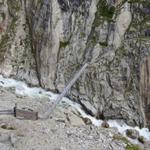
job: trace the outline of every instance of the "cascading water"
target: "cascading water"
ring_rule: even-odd
[[[49,97],[50,100],[54,100],[54,103],[57,104],[62,98],[62,101],[76,109],[81,115],[83,118],[87,118],[91,120],[92,124],[96,126],[101,126],[102,122],[103,122],[102,120],[98,120],[95,118],[85,113],[81,106],[77,103],[73,102],[64,96],[69,88],[76,80],[84,70],[87,66],[87,63],[85,66],[84,64],[78,73],[77,73],[71,83],[65,88],[65,92],[63,92],[63,96],[61,93],[61,95],[55,94],[49,91],[47,91],[41,88],[31,88],[27,86],[24,82],[13,80],[15,79],[5,78],[1,75],[0,76],[0,86],[3,87],[14,87],[15,89],[16,94],[24,96],[35,97]],[[142,136],[147,140],[150,140],[150,133],[148,129],[146,128],[144,128],[140,129],[139,127],[133,127],[129,126],[122,120],[108,120],[110,127],[116,127],[121,134],[125,136],[125,131],[128,129],[135,129],[140,132],[138,133]],[[137,141],[129,139],[131,142],[136,143],[137,143]],[[48,113],[46,113],[46,115],[50,113],[52,109],[49,109]],[[55,108],[56,105],[55,104],[53,108]]]

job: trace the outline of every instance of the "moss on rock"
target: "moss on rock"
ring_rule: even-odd
[[[21,9],[21,4],[19,0],[12,0],[14,1],[10,0],[7,0],[7,2],[9,9],[10,13],[13,14],[13,15]]]
[[[114,6],[110,6],[108,5],[106,0],[100,0],[97,5],[97,10],[95,15],[94,26],[99,26],[103,20],[113,21],[112,20],[112,19],[116,9],[115,8]]]
[[[127,150],[140,150],[140,148],[136,145],[131,144],[127,144],[126,149]]]
[[[141,150],[139,147],[139,146],[132,144],[127,138],[120,135],[117,135],[113,136],[114,141],[115,140],[119,140],[125,143],[126,145],[125,150]]]
[[[68,41],[66,42],[60,42],[60,43],[59,47],[61,48],[65,48],[68,44],[69,46],[69,42]]]
[[[104,47],[107,47],[108,45],[108,43],[106,42],[99,42],[100,45]]]

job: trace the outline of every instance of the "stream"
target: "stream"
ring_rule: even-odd
[[[41,88],[35,87],[30,87],[25,83],[21,81],[19,81],[9,78],[4,78],[1,74],[0,77],[0,87],[4,87],[11,88],[11,87],[15,88],[15,93],[18,95],[32,97],[48,97],[50,101],[54,101],[55,104],[56,99],[61,95],[57,94],[56,94],[50,91],[47,91]],[[139,127],[133,127],[129,126],[122,120],[108,120],[107,123],[108,123],[110,127],[114,127],[118,129],[119,132],[124,136],[126,136],[126,130],[129,129],[135,129],[138,131],[139,131],[140,136],[143,136],[146,140],[150,140],[150,133],[149,129],[145,128],[140,129]],[[65,97],[63,97],[60,103],[61,104],[62,102],[65,103],[70,106],[77,110],[83,118],[87,118],[91,120],[92,124],[96,126],[101,126],[103,120],[98,120],[95,118],[85,113],[80,104],[76,103]],[[138,141],[130,139],[129,139],[131,142],[135,143],[139,142]]]

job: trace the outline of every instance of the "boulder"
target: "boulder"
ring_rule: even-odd
[[[137,130],[133,129],[127,129],[126,132],[126,134],[129,138],[134,139],[138,139],[139,137],[139,132]]]
[[[139,136],[138,139],[139,142],[143,144],[145,143],[145,138],[143,136]]]
[[[109,124],[105,121],[101,124],[101,127],[108,128],[109,128]]]
[[[74,126],[81,126],[85,125],[83,120],[81,119],[83,118],[81,118],[75,114],[71,113],[72,114],[68,114],[68,119],[71,125]]]
[[[84,123],[87,125],[88,125],[92,124],[91,120],[88,118],[83,118]]]

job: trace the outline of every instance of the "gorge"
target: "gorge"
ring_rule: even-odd
[[[81,104],[89,114],[98,119],[123,119],[129,125],[133,126],[137,125],[141,127],[145,126],[150,127],[150,42],[149,38],[150,18],[150,4],[149,0],[12,0],[0,0],[0,73],[4,76],[24,81],[31,86],[38,86],[56,92],[60,94],[75,72],[79,69],[86,59],[90,59],[91,63],[68,93],[68,97],[76,102]]]

